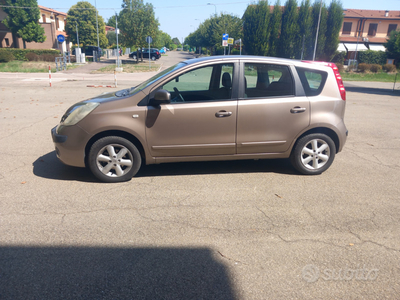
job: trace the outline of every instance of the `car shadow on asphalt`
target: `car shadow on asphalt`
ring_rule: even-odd
[[[156,247],[79,247],[74,246],[58,247],[23,246],[0,246],[1,267],[0,298],[5,299],[237,299],[235,289],[226,266],[221,262],[224,258],[220,252],[206,247],[185,247],[178,248]]]
[[[35,161],[33,163],[33,172],[36,176],[49,179],[60,180],[78,181],[87,182],[98,182],[88,169],[84,168],[73,167],[65,165],[57,158],[55,150],[40,157]]]
[[[250,160],[228,161],[189,162],[169,163],[154,165],[148,165],[144,167],[138,172],[137,177],[169,176],[203,175],[212,174],[228,174],[251,173],[277,173],[289,175],[297,175],[295,171],[292,167],[288,159],[266,159],[264,160]]]
[[[179,176],[217,174],[261,173],[276,173],[290,175],[298,175],[291,165],[289,159],[267,159],[263,160],[251,160],[229,161],[190,162],[172,163],[168,163],[143,166],[135,177],[151,177],[174,176]],[[33,172],[35,176],[56,180],[64,180],[88,182],[99,182],[87,168],[80,168],[64,165],[56,156],[55,150],[43,156],[39,157],[33,164]]]

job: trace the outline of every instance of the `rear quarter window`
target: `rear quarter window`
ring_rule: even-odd
[[[327,72],[316,70],[298,67],[296,67],[299,76],[305,92],[307,97],[308,96],[315,96],[319,95],[322,91],[326,82],[327,76]]]

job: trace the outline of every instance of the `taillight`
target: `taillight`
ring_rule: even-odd
[[[302,61],[304,62],[318,64],[330,67],[333,69],[334,73],[338,86],[342,100],[346,100],[346,93],[342,78],[340,74],[337,66],[333,63],[328,62],[310,61]]]

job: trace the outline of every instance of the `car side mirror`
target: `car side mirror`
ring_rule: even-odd
[[[167,90],[161,89],[155,93],[154,98],[150,99],[150,101],[149,105],[153,106],[157,106],[161,104],[167,104],[171,103],[171,97],[170,93]]]

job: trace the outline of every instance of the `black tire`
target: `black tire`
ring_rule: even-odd
[[[136,57],[138,56],[134,55],[131,57],[135,60],[138,58]]]
[[[151,60],[154,61],[156,60],[156,57],[155,56],[151,56]]]
[[[328,169],[332,163],[335,157],[336,152],[336,148],[335,144],[330,137],[324,134],[318,133],[307,135],[298,140],[293,150],[292,151],[290,159],[293,166],[296,170],[305,175],[316,175],[320,174]]]
[[[110,183],[128,181],[138,172],[141,166],[141,156],[136,146],[125,138],[114,136],[109,136],[100,139],[95,142],[90,149],[88,157],[88,164],[93,175],[101,181]]]

